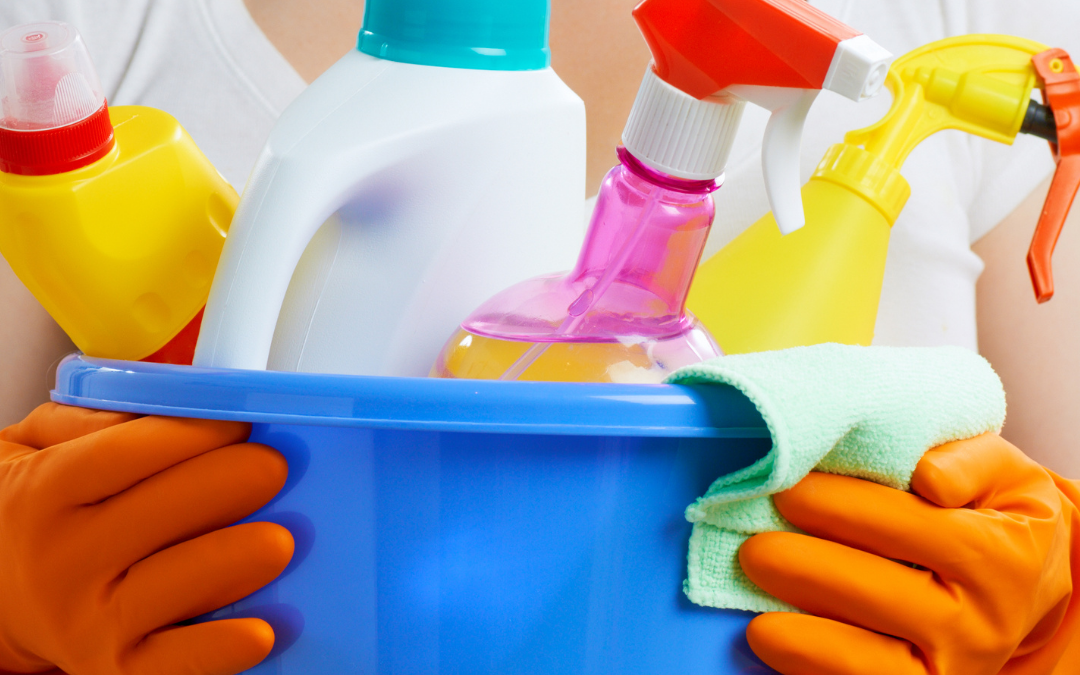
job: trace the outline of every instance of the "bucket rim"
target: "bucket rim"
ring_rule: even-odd
[[[522,382],[362,376],[204,368],[95,358],[76,353],[65,358],[59,365],[51,398],[56,403],[97,409],[157,415],[265,423],[427,431],[596,436],[707,438],[764,438],[770,435],[756,407],[736,388],[724,385],[673,385]]]

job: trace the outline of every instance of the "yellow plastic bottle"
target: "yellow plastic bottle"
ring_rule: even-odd
[[[238,197],[175,119],[160,110],[143,107],[108,107],[78,32],[63,23],[49,22],[16,27],[0,35],[0,106],[0,251],[17,275],[84,353],[98,357],[190,363],[202,311]]]
[[[1037,83],[1031,57],[1048,49],[1044,45],[1012,36],[969,35],[937,41],[899,58],[892,66],[886,83],[895,98],[889,113],[877,125],[847,134],[843,143],[832,146],[802,191],[806,220],[804,228],[782,237],[770,213],[701,265],[690,290],[687,307],[703,322],[726,354],[734,354],[829,342],[866,345],[872,341],[891,228],[911,193],[898,169],[917,144],[939,130],[957,129],[1011,145],[1033,106],[1030,93]]]

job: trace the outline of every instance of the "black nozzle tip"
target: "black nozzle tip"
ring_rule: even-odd
[[[1048,106],[1041,104],[1034,100],[1030,100],[1020,132],[1033,135],[1053,143],[1057,143],[1057,130],[1053,110]]]

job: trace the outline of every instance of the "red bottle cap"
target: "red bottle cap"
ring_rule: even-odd
[[[111,150],[114,143],[113,131],[103,90],[80,35],[73,27],[58,21],[18,26],[0,34],[0,171],[23,175],[45,175],[67,172],[97,161]]]

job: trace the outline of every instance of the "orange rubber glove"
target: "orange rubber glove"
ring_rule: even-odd
[[[173,625],[243,598],[275,578],[286,566],[293,552],[292,536],[278,524],[256,523],[226,527],[267,503],[284,485],[287,462],[272,448],[244,443],[251,429],[247,424],[137,416],[44,404],[21,423],[0,431],[0,672],[33,673],[58,668],[71,675],[111,675],[129,673],[228,675],[256,665],[272,648],[274,636],[269,624],[257,619],[226,620],[187,626]]]
[[[784,532],[760,534],[749,539],[740,549],[740,561],[749,578],[765,590],[810,614],[770,613],[754,618],[747,630],[748,643],[760,658],[785,675],[1060,675],[1080,673],[1080,594],[1071,591],[1080,578],[1080,493],[1075,485],[1045,470],[999,436],[990,434],[933,448],[917,465],[910,494],[853,478],[816,473],[774,499],[780,512],[793,524],[813,536]]]

